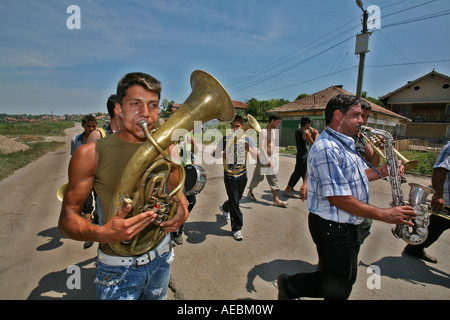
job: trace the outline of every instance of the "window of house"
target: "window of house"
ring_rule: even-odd
[[[416,91],[418,91],[422,88],[421,87],[417,85],[416,87],[415,85],[413,89]]]
[[[394,105],[392,111],[394,112],[401,115],[408,117],[410,117],[412,113],[412,105]]]
[[[444,90],[449,89],[450,85],[447,83],[446,83],[442,85],[442,87]]]

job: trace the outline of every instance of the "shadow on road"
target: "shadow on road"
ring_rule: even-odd
[[[419,259],[411,257],[403,253],[402,256],[395,257],[391,256],[384,257],[377,261],[370,264],[380,267],[381,276],[386,276],[395,279],[401,279],[414,284],[421,286],[425,283],[436,285],[448,288],[450,288],[450,275],[438,269],[427,264],[423,261]],[[361,261],[358,265],[368,267],[370,266]]]
[[[57,227],[54,227],[47,229],[40,232],[36,235],[46,238],[49,238],[48,242],[44,244],[37,247],[36,250],[39,251],[46,251],[55,249],[63,245],[62,239],[66,239],[68,238],[63,235],[62,235]]]
[[[67,269],[50,273],[41,278],[38,285],[30,294],[27,299],[30,300],[59,300],[63,299],[68,300],[95,300],[95,286],[94,282],[95,276],[95,267],[91,264],[97,259],[94,257],[79,263],[75,265],[80,268],[80,289],[69,289],[67,283],[73,273],[67,271]]]
[[[247,281],[246,288],[248,292],[256,292],[256,290],[253,283],[256,277],[258,277],[267,282],[271,282],[272,283],[276,282],[278,275],[284,273],[290,275],[298,273],[308,273],[317,271],[317,266],[300,260],[286,260],[279,259],[269,262],[260,264],[253,267],[249,272],[247,277]]]

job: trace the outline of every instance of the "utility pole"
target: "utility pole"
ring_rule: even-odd
[[[355,54],[359,54],[360,56],[358,75],[356,95],[361,98],[363,77],[364,71],[365,55],[368,51],[368,46],[370,34],[368,32],[367,21],[368,23],[368,15],[369,15],[368,11],[362,8],[362,1],[357,1],[357,5],[360,7],[363,12],[363,27],[362,34],[358,34],[356,40]]]

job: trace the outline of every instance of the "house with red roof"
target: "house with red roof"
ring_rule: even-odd
[[[305,97],[276,108],[270,110],[267,112],[277,112],[282,117],[282,121],[280,131],[280,146],[284,146],[295,145],[295,130],[300,127],[300,119],[304,116],[310,117],[313,121],[312,126],[321,132],[325,127],[325,122],[324,111],[329,100],[333,97],[339,94],[344,94],[355,95],[344,89],[342,85],[335,85]],[[363,99],[371,105],[372,109],[371,117],[369,119],[367,126],[388,131],[397,139],[401,137],[405,134],[406,123],[411,121],[410,119],[378,105],[370,101]]]

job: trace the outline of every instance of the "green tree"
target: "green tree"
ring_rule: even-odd
[[[172,109],[174,102],[172,99],[170,102],[166,99],[164,99],[161,104],[161,108],[160,115],[161,118],[169,118],[173,113]]]

